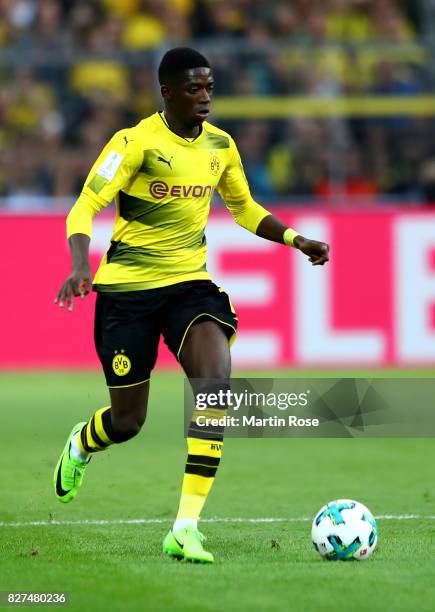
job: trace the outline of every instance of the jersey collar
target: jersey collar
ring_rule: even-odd
[[[179,142],[185,144],[183,145],[195,144],[202,139],[205,132],[203,125],[201,131],[197,137],[193,138],[186,138],[179,135],[172,130],[169,125],[167,121],[163,111],[161,112],[156,112],[161,121],[165,126],[170,133],[173,138]]]

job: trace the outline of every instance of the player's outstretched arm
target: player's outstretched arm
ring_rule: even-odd
[[[256,234],[261,237],[276,242],[289,245],[300,250],[303,253],[308,256],[310,262],[314,265],[324,265],[329,259],[329,245],[323,242],[308,239],[298,234],[293,230],[282,223],[272,215],[268,215],[261,220],[257,228]]]
[[[92,286],[89,259],[89,246],[92,233],[92,222],[94,215],[110,204],[115,195],[125,186],[141,165],[143,158],[143,152],[135,139],[131,137],[134,128],[118,131],[104,148],[92,167],[83,187],[82,192],[69,213],[66,221],[68,238],[72,260],[72,272],[63,284],[55,299],[55,303],[62,307],[67,303],[69,311],[72,311],[73,297],[78,296],[85,297],[91,290]]]
[[[73,296],[84,298],[92,290],[91,277],[91,271],[89,261],[89,252],[90,236],[78,233],[70,236],[69,241],[70,250],[72,262],[72,272],[65,281],[56,296],[54,301],[62,308],[66,302],[69,311],[73,310]]]
[[[260,205],[254,201],[250,193],[248,182],[246,178],[237,148],[234,142],[230,137],[230,157],[229,162],[222,175],[218,185],[218,190],[226,205],[235,220],[239,225],[265,239],[295,247],[308,256],[310,262],[314,265],[322,265],[329,260],[329,244],[305,238],[292,229],[283,224]]]

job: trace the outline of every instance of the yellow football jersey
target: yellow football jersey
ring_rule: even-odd
[[[77,233],[91,234],[93,216],[115,198],[116,216],[111,245],[102,260],[94,280],[94,288],[100,291],[125,291],[161,287],[184,281],[210,278],[206,268],[206,243],[204,231],[208,218],[212,193],[217,189],[234,218],[240,225],[255,233],[260,221],[270,213],[252,199],[235,143],[227,133],[204,121],[200,135],[194,139],[183,138],[170,130],[163,113],[156,113],[132,127],[117,132],[105,147],[92,168],[81,194],[67,217],[67,236]]]

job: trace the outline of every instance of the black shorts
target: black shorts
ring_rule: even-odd
[[[167,345],[178,360],[184,339],[190,327],[201,320],[208,319],[218,322],[224,330],[230,342],[234,339],[237,328],[237,317],[227,294],[210,281],[198,280],[184,282],[160,288],[136,291],[107,293],[98,293],[96,304],[94,335],[96,349],[104,370],[108,387],[126,387],[148,380],[156,361],[159,341],[161,333]]]

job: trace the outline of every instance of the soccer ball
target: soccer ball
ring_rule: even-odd
[[[369,509],[357,501],[346,499],[340,499],[331,502],[322,507],[316,515],[312,524],[312,540],[315,548],[324,559],[331,560],[349,560],[353,559],[364,560],[371,556],[377,544],[378,532],[377,524]]]

